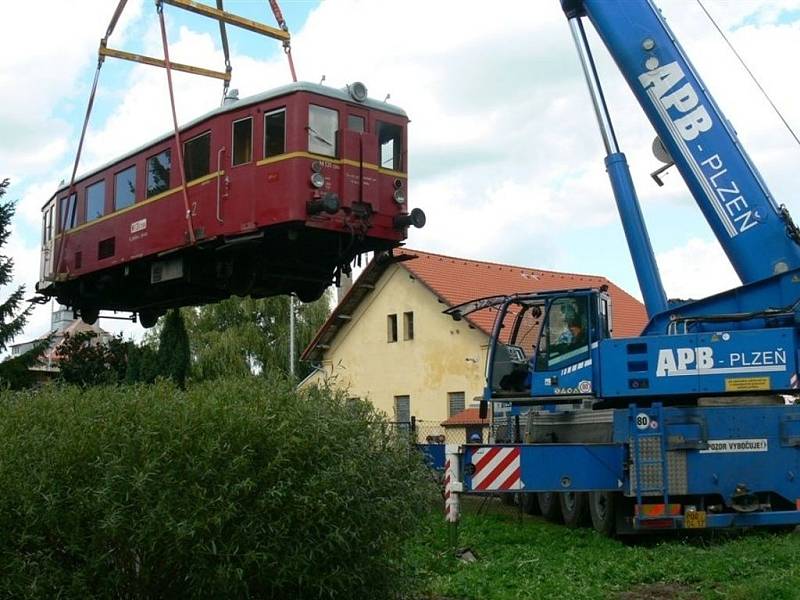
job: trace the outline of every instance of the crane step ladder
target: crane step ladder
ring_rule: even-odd
[[[680,505],[669,503],[669,489],[668,446],[663,415],[663,407],[661,403],[655,403],[647,410],[640,409],[634,404],[629,406],[629,434],[634,472],[632,476],[632,487],[636,497],[634,520],[634,527],[647,529],[662,528],[666,529],[678,527],[680,518]],[[660,497],[661,503],[644,502],[645,497],[652,499]]]

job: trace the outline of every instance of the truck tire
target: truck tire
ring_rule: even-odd
[[[537,515],[541,514],[541,512],[536,493],[523,493],[519,495],[522,505],[523,510],[526,514],[533,515]]]
[[[547,520],[554,523],[562,523],[562,515],[558,493],[554,492],[540,492],[536,494],[540,510],[543,517]]]
[[[616,507],[618,500],[618,495],[614,492],[602,491],[604,492],[592,492],[588,494],[589,502],[589,506],[592,524],[595,530],[608,537],[613,537],[616,532]]]
[[[588,494],[579,492],[564,492],[559,494],[560,506],[565,526],[572,528],[578,528],[590,524],[589,503]]]

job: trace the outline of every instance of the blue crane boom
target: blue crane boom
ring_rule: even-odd
[[[460,492],[518,494],[529,508],[538,502],[544,517],[577,526],[591,507],[591,522],[601,533],[631,533],[646,529],[800,525],[800,403],[785,403],[782,393],[800,400],[800,234],[783,206],[779,206],[651,0],[561,0],[578,52],[606,150],[605,162],[650,321],[639,337],[613,338],[611,299],[607,289],[571,289],[478,299],[446,310],[456,319],[491,308],[497,312],[487,360],[487,378],[481,412],[493,401],[494,442],[448,449],[450,465],[457,465],[445,480],[455,482],[450,499]],[[598,31],[742,281],[742,286],[700,300],[667,301],[626,159],[620,150],[583,26],[586,16]]]
[[[777,204],[755,166],[740,143],[733,128],[722,113],[658,10],[650,0],[611,2],[605,0],[563,0],[562,5],[571,24],[586,15],[598,33],[671,157],[742,282],[748,284],[800,267],[800,247],[796,229],[783,208]],[[634,261],[641,255],[634,252]]]

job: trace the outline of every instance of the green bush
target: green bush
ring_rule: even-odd
[[[403,547],[418,529],[431,492],[420,460],[406,442],[387,435],[381,419],[369,405],[323,390],[299,394],[286,384],[249,378],[194,386],[183,392],[163,381],[151,386],[88,388],[55,386],[35,392],[0,393],[0,597],[235,598],[389,598],[408,591]]]

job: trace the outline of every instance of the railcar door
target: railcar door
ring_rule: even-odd
[[[43,209],[42,214],[41,256],[40,259],[40,281],[45,281],[52,278],[53,274],[54,250],[54,228],[55,196],[48,201]]]
[[[379,209],[375,205],[377,181],[376,172],[364,167],[375,160],[370,160],[377,146],[376,137],[370,133],[369,114],[363,108],[346,105],[344,128],[340,131],[341,139],[340,146],[343,162],[342,205],[349,207],[357,203],[367,203],[372,205],[374,210]]]
[[[533,397],[567,396],[580,397],[591,397],[597,387],[594,378],[593,358],[596,358],[599,341],[609,337],[608,301],[605,295],[592,292],[559,295],[549,301],[546,316],[539,339],[531,385]]]

